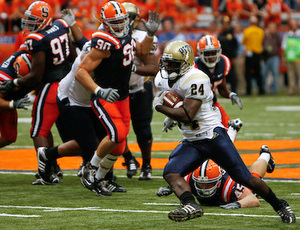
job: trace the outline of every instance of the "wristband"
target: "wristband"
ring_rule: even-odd
[[[98,91],[102,90],[100,89],[102,88],[98,86],[94,91],[94,94],[97,95]]]
[[[15,86],[19,86],[18,81],[18,79],[14,79],[13,82]]]
[[[152,36],[147,33],[147,37],[148,37],[152,39],[154,38],[154,35],[152,35]]]
[[[9,108],[11,109],[15,108],[14,105],[14,100],[11,100],[9,103]]]

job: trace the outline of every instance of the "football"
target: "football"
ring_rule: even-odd
[[[172,91],[167,92],[163,99],[163,105],[174,108],[178,108],[182,106],[183,106],[183,98],[178,94]]]

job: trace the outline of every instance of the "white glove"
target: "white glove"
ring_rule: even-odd
[[[155,97],[153,101],[153,107],[156,111],[156,106],[161,105],[163,105],[163,99],[166,94],[168,91],[162,91],[158,93]]]
[[[143,19],[141,20],[143,23],[146,29],[147,33],[148,36],[153,37],[157,31],[159,27],[160,22],[159,15],[158,13],[154,11],[153,14],[150,10],[148,16],[149,17],[147,22]]]
[[[220,205],[221,208],[226,209],[237,209],[241,208],[241,204],[237,201],[223,205]]]
[[[164,121],[164,128],[163,126],[162,132],[168,132],[168,129],[171,130],[177,125],[177,122],[171,118],[170,117],[166,117]]]
[[[69,25],[70,26],[71,26],[75,25],[76,21],[75,19],[75,15],[74,15],[72,10],[70,9],[65,9],[63,10],[62,10],[61,14],[61,18],[66,21]]]
[[[243,109],[243,106],[241,101],[237,95],[236,93],[232,92],[231,92],[229,96],[232,102],[232,106],[233,105],[236,103],[240,109]]]
[[[30,100],[29,100],[28,96],[24,96],[26,97],[13,101],[15,100],[10,101],[9,106],[11,108],[22,109],[27,110],[29,105]]]
[[[109,102],[112,103],[116,101],[120,96],[117,89],[109,88],[105,88],[97,87],[95,91],[95,94],[104,100]]]
[[[160,187],[157,192],[156,195],[160,197],[163,196],[167,196],[173,193],[173,192],[169,186],[167,187]]]

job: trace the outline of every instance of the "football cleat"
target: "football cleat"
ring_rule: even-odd
[[[53,185],[55,184],[42,180],[44,179],[40,178],[35,181],[31,183],[33,184],[31,185]]]
[[[128,178],[132,178],[132,176],[137,174],[137,168],[141,167],[140,166],[140,163],[138,162],[134,156],[129,160],[124,162],[123,161],[122,165],[127,167],[127,176]]]
[[[82,177],[83,173],[83,169],[85,164],[86,166],[86,162],[84,161],[82,161],[77,172],[77,176],[80,177]]]
[[[160,187],[157,192],[156,195],[160,197],[163,196],[167,196],[173,193],[173,192],[169,186],[167,187]]]
[[[90,164],[92,163],[88,163],[87,165],[83,167],[83,174],[81,178],[81,184],[86,188],[90,190],[93,190],[95,187],[95,178],[96,172],[98,169],[99,168],[92,165]]]
[[[152,168],[150,164],[147,165],[142,167],[140,177],[139,175],[139,180],[151,180],[152,178]]]
[[[272,173],[274,171],[275,167],[275,161],[272,156],[270,151],[267,145],[263,145],[260,150],[260,156],[262,153],[266,153],[270,154],[270,160],[268,161],[267,170],[268,173]]]
[[[228,126],[233,128],[234,129],[238,132],[241,128],[243,126],[243,122],[238,118],[236,119],[231,120],[228,122]]]
[[[281,204],[279,206],[279,210],[275,211],[278,213],[282,220],[282,222],[287,223],[295,223],[296,221],[296,217],[292,210],[291,209],[289,205],[286,201],[281,199]]]
[[[51,168],[51,170],[52,170],[55,175],[56,173],[56,176],[60,179],[64,178],[63,177],[63,173],[59,165],[58,165],[56,160],[55,160]]]
[[[118,184],[112,179],[108,180],[105,180],[106,185],[106,189],[110,191],[111,192],[127,192],[127,190],[125,188]]]
[[[107,183],[106,182],[104,179],[98,180],[95,177],[94,185],[93,189],[90,189],[94,192],[99,196],[111,196],[112,194],[112,192],[107,189],[106,186]]]
[[[37,147],[37,152],[38,164],[38,168],[39,172],[44,173],[46,173],[46,168],[48,172],[47,162],[48,164],[48,159],[46,157],[45,150],[48,148],[44,147],[39,147],[38,149]],[[49,169],[50,171],[50,168]]]
[[[185,205],[182,206],[184,207],[171,211],[168,215],[169,219],[170,219],[176,222],[181,222],[196,218],[203,216],[204,213],[202,207],[195,203],[189,203]]]

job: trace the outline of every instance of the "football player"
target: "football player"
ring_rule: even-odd
[[[93,93],[91,100],[91,104],[94,111],[108,132],[105,137],[100,143],[90,163],[84,168],[81,180],[82,185],[91,190],[96,191],[98,195],[107,195],[107,193],[103,193],[104,183],[104,177],[117,159],[119,155],[123,154],[125,148],[127,135],[130,127],[129,94],[129,82],[134,55],[133,57],[134,48],[138,56],[148,55],[152,47],[153,39],[159,25],[159,15],[150,11],[148,22],[142,20],[147,31],[147,36],[141,43],[132,39],[129,23],[128,15],[123,5],[115,1],[110,1],[103,6],[101,10],[101,18],[102,24],[98,30],[92,35],[91,50],[82,61],[75,74],[75,78],[87,89]],[[90,72],[93,72],[94,78],[91,77]]]
[[[170,212],[168,216],[171,220],[180,222],[203,216],[203,209],[197,204],[193,195],[189,184],[183,177],[196,170],[206,159],[211,159],[227,171],[233,180],[251,189],[268,202],[279,215],[284,223],[294,223],[296,218],[288,203],[284,200],[278,199],[269,186],[262,180],[252,175],[247,168],[221,122],[219,109],[213,105],[213,93],[211,86],[210,78],[202,71],[193,66],[194,56],[193,50],[191,46],[185,42],[181,41],[175,41],[168,44],[164,50],[161,60],[160,70],[155,79],[155,85],[159,88],[168,85],[170,90],[175,92],[184,98],[182,107],[177,108],[173,108],[163,105],[163,98],[167,91],[162,91],[154,98],[153,105],[156,111],[160,112],[178,122],[179,130],[184,137],[182,141],[172,152],[164,169],[163,176],[180,201],[183,207]]]
[[[257,197],[246,187],[232,180],[228,173],[210,159],[208,159],[199,167],[196,170],[184,177],[191,187],[192,193],[196,197],[200,204],[210,206],[219,206],[225,209],[235,209],[249,207],[258,207],[260,203]],[[250,168],[250,172],[256,177],[263,178],[266,172],[271,173],[274,171],[275,166],[275,162],[268,147],[265,145],[260,148],[260,157],[254,162]],[[160,187],[157,193],[158,196],[166,196],[173,193],[172,192],[169,187]]]
[[[16,109],[27,109],[28,105],[28,98],[23,98],[26,92],[19,90],[5,94],[0,91],[0,148],[1,148],[15,142],[17,138],[17,113]],[[18,51],[5,60],[0,66],[0,83],[3,84],[3,82],[16,79],[25,75],[30,71],[31,67],[31,56],[26,50],[24,45],[21,45]]]
[[[221,54],[222,52],[221,45],[219,41],[216,37],[209,35],[205,35],[198,40],[197,47],[197,52],[198,56],[194,60],[195,67],[201,70],[207,74],[210,78],[212,87],[214,94],[214,105],[218,107],[221,113],[222,119],[222,123],[227,129],[229,125],[235,128],[228,128],[228,135],[232,138],[230,139],[235,139],[236,133],[240,128],[242,126],[242,122],[238,120],[234,120],[230,121],[230,119],[228,115],[224,109],[217,100],[216,93],[216,89],[223,98],[231,98],[232,104],[237,104],[241,110],[243,107],[242,103],[237,94],[229,90],[226,81],[226,77],[229,73],[231,68],[231,63],[228,57]]]
[[[155,36],[153,40],[153,46],[150,52],[150,54],[141,58],[135,56],[130,79],[129,86],[130,111],[131,115],[132,126],[136,135],[138,145],[141,151],[143,161],[139,180],[150,180],[152,171],[151,162],[151,156],[152,140],[153,140],[151,128],[151,122],[153,114],[152,106],[153,96],[153,86],[152,79],[143,76],[155,76],[159,70],[158,66],[157,51],[157,37]],[[129,16],[130,24],[133,30],[132,35],[133,38],[140,42],[147,36],[147,32],[136,28],[139,21],[139,9],[132,3],[125,2],[123,4]],[[130,151],[126,142],[125,152],[122,154],[126,161],[122,164],[127,167],[127,177],[130,178],[137,173],[137,169],[140,165]]]
[[[25,43],[27,50],[32,54],[32,68],[29,74],[21,78],[8,81],[1,88],[5,91],[10,91],[18,86],[23,88],[36,89],[38,93],[33,105],[31,135],[36,149],[40,147],[53,147],[53,140],[51,132],[51,128],[58,118],[59,112],[56,102],[57,87],[60,80],[69,72],[71,65],[71,49],[70,39],[68,35],[69,31],[69,26],[64,20],[60,19],[53,21],[53,11],[51,7],[48,3],[41,1],[35,1],[27,9],[22,20],[22,28],[25,33],[29,33],[26,38]],[[56,168],[58,173],[61,177],[61,171],[55,162],[52,163],[57,166]],[[59,131],[59,121],[56,124]]]

